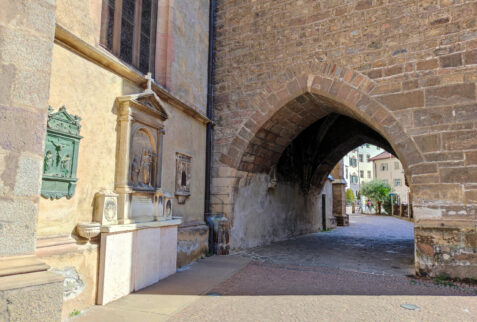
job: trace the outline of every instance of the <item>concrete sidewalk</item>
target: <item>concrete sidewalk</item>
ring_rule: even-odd
[[[116,322],[125,321],[166,321],[172,316],[199,299],[209,291],[230,277],[248,264],[250,259],[237,256],[213,256],[195,262],[173,275],[149,287],[103,306],[95,306],[89,309],[80,315],[71,319],[73,321],[112,321]]]

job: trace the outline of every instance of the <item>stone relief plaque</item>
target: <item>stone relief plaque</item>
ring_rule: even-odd
[[[185,203],[187,197],[189,197],[191,193],[190,191],[191,171],[191,164],[192,160],[191,156],[186,155],[181,153],[176,153],[176,177],[175,194],[178,200],[178,203],[181,204]]]
[[[161,193],[162,153],[164,131],[164,121],[169,117],[160,98],[153,91],[147,90],[142,93],[121,96],[116,99],[118,120],[118,138],[116,156],[115,187],[114,192],[118,194],[117,218],[119,224],[124,224],[154,221],[163,216],[163,207],[160,206],[159,197]]]
[[[155,179],[157,155],[156,150],[156,141],[152,133],[147,128],[140,128],[134,133],[131,141],[130,174],[130,178],[131,186],[136,190],[153,190],[156,185]]]
[[[69,114],[63,105],[55,114],[50,105],[48,116],[43,168],[41,195],[46,198],[55,199],[59,199],[63,197],[70,198],[73,196],[77,181],[76,174],[78,158],[79,142],[82,137],[79,135],[80,131],[80,117]]]

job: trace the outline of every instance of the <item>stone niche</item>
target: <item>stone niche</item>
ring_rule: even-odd
[[[118,143],[116,161],[115,191],[118,195],[118,222],[122,224],[148,222],[165,218],[164,203],[164,194],[161,188],[162,146],[164,132],[164,122],[168,116],[161,103],[160,99],[152,92],[146,92],[140,94],[123,96],[118,98]]]
[[[184,204],[186,200],[191,194],[190,189],[191,173],[191,169],[192,157],[182,153],[176,152],[176,176],[175,195],[177,199],[179,204]]]

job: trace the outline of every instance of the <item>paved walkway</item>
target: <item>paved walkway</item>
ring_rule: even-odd
[[[389,275],[408,275],[413,274],[414,255],[414,230],[413,223],[395,218],[384,216],[358,215],[350,215],[350,227],[338,227],[330,231],[312,234],[261,247],[234,252],[235,254],[250,258],[257,261],[289,265],[328,267],[360,272]]]
[[[74,321],[254,321],[392,321],[477,321],[477,289],[461,285],[451,286],[435,285],[432,280],[418,280],[405,276],[411,267],[412,253],[412,223],[389,217],[352,216],[350,227],[339,228],[330,232],[314,234],[228,256],[214,256],[199,261],[157,284],[102,307],[94,307],[74,319]],[[336,256],[330,248],[336,251],[346,249]]]

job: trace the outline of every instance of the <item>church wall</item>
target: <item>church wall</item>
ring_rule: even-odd
[[[101,8],[101,1],[79,1],[59,0],[56,13],[57,25],[79,39],[80,47],[92,51],[114,63],[104,66],[97,58],[73,51],[57,39],[53,47],[51,74],[48,103],[56,110],[64,104],[69,114],[81,116],[81,127],[77,174],[78,182],[72,199],[49,200],[41,197],[39,202],[37,255],[55,271],[67,277],[75,289],[71,295],[64,294],[63,318],[74,310],[81,310],[94,304],[96,299],[100,248],[98,240],[88,243],[77,236],[76,225],[80,222],[91,222],[93,218],[94,194],[103,189],[114,190],[117,141],[117,118],[115,101],[117,97],[144,91],[145,81],[144,76],[116,59],[99,45],[99,35]],[[183,204],[179,204],[177,198],[173,198],[173,215],[184,218],[178,233],[178,267],[184,265],[202,256],[207,252],[208,229],[203,220],[205,175],[206,119],[200,111],[205,109],[207,81],[207,52],[202,51],[197,58],[201,62],[192,62],[172,70],[173,79],[181,79],[182,83],[169,89],[153,88],[162,100],[169,117],[164,123],[165,129],[162,154],[162,190],[174,196],[176,175],[176,151],[192,157],[190,195]],[[193,16],[198,9],[208,22],[208,7],[202,3],[200,8],[191,8],[192,13],[183,12],[187,7],[180,9],[184,15]],[[207,30],[201,30],[201,46],[207,49]],[[184,55],[189,61],[194,59],[194,51],[199,49],[197,44]],[[178,90],[185,82],[189,88],[187,96]],[[190,77],[184,77],[185,70]],[[180,19],[176,24],[185,23]],[[188,49],[181,47],[180,51]]]
[[[186,101],[195,103],[200,111],[205,113],[207,101],[207,76],[209,7],[209,0],[196,0],[192,1],[174,0],[168,0],[170,4],[170,16],[172,19],[170,26],[171,41],[168,56],[168,77],[167,88]]]

